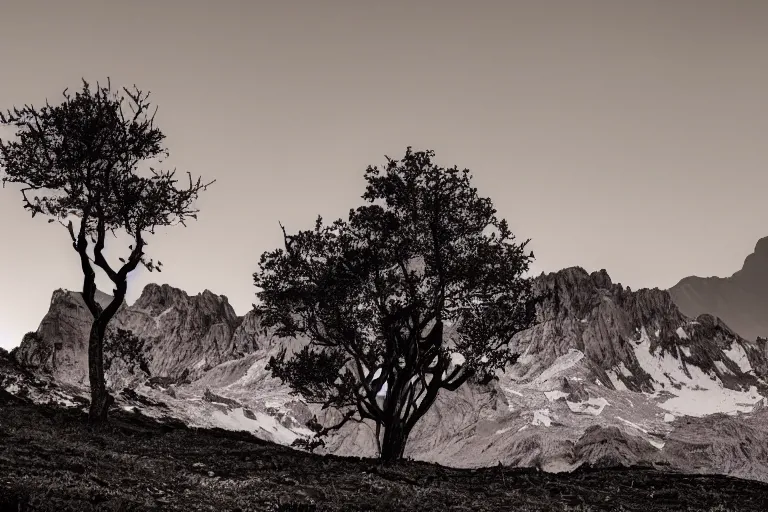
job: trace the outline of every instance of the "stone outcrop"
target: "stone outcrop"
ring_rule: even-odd
[[[758,345],[741,338],[715,317],[703,314],[694,320],[683,315],[673,302],[669,292],[657,289],[642,289],[635,292],[613,283],[604,270],[590,274],[577,266],[537,278],[536,293],[546,298],[538,310],[538,324],[514,338],[511,349],[523,355],[511,372],[524,382],[540,379],[542,372],[571,351],[576,350],[583,354],[583,363],[602,385],[615,389],[619,387],[638,392],[653,392],[661,384],[675,386],[675,382],[655,382],[651,369],[643,365],[650,356],[656,359],[668,357],[680,363],[682,372],[691,378],[689,366],[697,367],[705,373],[715,373],[727,387],[735,389],[745,386],[760,385],[752,372],[746,372],[726,355],[725,351],[744,351],[751,368],[761,374],[768,374],[765,353]]]
[[[586,429],[582,437],[574,444],[572,457],[574,461],[581,461],[594,467],[611,467],[637,465],[651,462],[659,458],[658,450],[641,438],[627,433],[616,427],[603,427],[599,425],[593,425]]]
[[[221,363],[244,355],[257,345],[258,320],[251,314],[244,319],[237,316],[225,297],[216,295],[207,290],[192,297],[183,291],[166,285],[148,284],[132,306],[123,303],[109,326],[127,329],[145,339],[145,354],[148,360],[152,376],[180,381],[193,379]],[[85,304],[80,293],[56,289],[53,295],[49,311],[43,319],[34,339],[24,340],[16,353],[17,360],[24,366],[48,373],[60,381],[87,384],[87,343],[92,317]],[[102,305],[108,304],[112,297],[99,291],[96,297]]]
[[[768,473],[768,410],[759,407],[755,414],[743,416],[715,415],[699,418],[686,418],[667,436],[665,450],[668,459],[692,472],[703,473],[711,472],[711,468],[718,468],[719,472],[739,477],[765,481]]]
[[[87,382],[87,367],[88,337],[92,321],[92,316],[80,294],[59,289],[53,292],[49,310],[34,335],[23,340],[15,353],[16,360],[25,367],[53,375],[57,380],[80,383]],[[112,297],[98,290],[95,295],[96,300],[103,308],[111,302]]]
[[[235,353],[241,356],[263,350],[268,350],[278,346],[282,346],[286,341],[274,336],[270,329],[262,326],[260,316],[253,309],[245,314],[240,323],[233,333],[232,346]]]
[[[207,290],[192,297],[178,289],[165,285],[150,284],[146,286],[136,303],[124,310],[119,316],[116,323],[149,341],[147,355],[153,375],[166,376],[182,379],[193,379],[216,365],[240,355],[233,342],[233,336],[242,321],[237,315],[225,296],[216,295]]]

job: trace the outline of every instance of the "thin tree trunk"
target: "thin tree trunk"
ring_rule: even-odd
[[[106,419],[109,408],[115,399],[107,392],[104,372],[103,349],[104,336],[106,331],[106,322],[100,315],[94,319],[90,332],[88,358],[90,391],[91,395],[91,403],[89,411],[89,422],[92,424],[98,424],[103,423]]]

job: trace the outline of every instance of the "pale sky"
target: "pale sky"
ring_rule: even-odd
[[[385,163],[384,155],[401,158],[407,146],[436,150],[438,164],[472,169],[479,192],[491,198],[519,238],[532,238],[537,270],[552,271],[577,264],[591,271],[606,268],[614,280],[633,287],[670,287],[686,275],[727,276],[739,269],[759,238],[768,235],[768,2],[761,0],[383,1],[76,1],[3,0],[0,18],[0,107],[58,101],[64,87],[77,88],[82,77],[149,89],[159,109],[156,122],[167,135],[171,166],[218,182],[201,196],[199,221],[152,239],[146,253],[165,262],[163,274],[136,271],[127,296],[131,304],[147,282],[168,283],[194,294],[206,289],[227,296],[238,314],[245,314],[255,300],[252,279],[260,254],[281,244],[279,220],[290,232],[311,227],[318,214],[331,221],[361,203],[366,165]],[[25,332],[37,329],[55,288],[82,289],[82,275],[65,229],[23,211],[18,187],[8,186],[0,194],[0,347],[16,346]],[[109,246],[113,256],[128,246]]]

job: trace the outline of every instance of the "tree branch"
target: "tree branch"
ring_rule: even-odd
[[[77,242],[73,244],[80,257],[82,271],[84,276],[82,297],[85,303],[94,318],[99,317],[102,311],[101,306],[96,302],[95,297],[96,286],[95,285],[95,272],[91,266],[87,251],[87,245],[88,245],[86,232],[91,208],[89,204],[83,213],[78,234]]]
[[[97,240],[94,249],[94,256],[95,262],[108,276],[113,283],[117,283],[117,274],[111,267],[104,257],[102,253],[105,243],[105,236],[106,232],[103,212],[99,208],[97,224]]]
[[[338,430],[344,426],[345,424],[354,419],[354,415],[359,412],[356,410],[351,410],[344,414],[342,419],[338,423],[328,427],[325,427],[316,434],[317,437],[324,437],[328,435],[332,431]]]

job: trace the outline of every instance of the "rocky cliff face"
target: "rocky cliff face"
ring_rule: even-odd
[[[590,274],[578,267],[536,278],[535,289],[545,296],[535,326],[512,339],[509,349],[521,354],[520,360],[487,385],[469,384],[454,392],[443,391],[432,409],[417,425],[406,450],[406,456],[463,467],[503,464],[534,466],[553,471],[568,470],[586,462],[594,465],[663,463],[689,470],[730,473],[768,480],[768,464],[759,451],[740,450],[741,443],[768,443],[765,409],[768,368],[765,345],[740,338],[718,319],[706,314],[693,319],[681,313],[667,292],[659,290],[632,291],[613,282],[605,271]],[[265,370],[270,356],[281,347],[298,348],[305,342],[278,338],[262,327],[254,311],[238,318],[225,298],[206,292],[193,297],[167,286],[148,285],[135,305],[122,307],[115,322],[150,340],[147,350],[153,378],[133,383],[134,392],[120,394],[120,406],[152,413],[154,404],[162,404],[164,414],[171,414],[191,424],[251,431],[259,437],[287,444],[313,434],[304,426],[314,413],[321,420],[332,420],[335,413],[305,404]],[[85,348],[89,319],[77,293],[57,291],[36,338],[29,338],[16,354],[20,363],[37,371],[45,370],[63,381],[82,385],[86,381]],[[376,455],[372,425],[350,424],[327,441],[326,451],[344,455]],[[744,438],[718,439],[727,429],[706,429],[723,416],[733,430],[745,426]]]
[[[58,380],[78,383],[87,382],[87,362],[88,340],[92,320],[92,316],[80,294],[60,289],[53,292],[48,313],[46,314],[36,332],[36,336],[24,339],[16,352],[16,359],[25,367],[52,375]],[[112,297],[97,290],[95,295],[97,302],[105,307],[111,302]]]
[[[768,236],[757,242],[754,252],[746,258],[742,268],[729,277],[709,277],[705,278],[693,276],[685,278],[669,290],[670,295],[683,313],[691,317],[706,313],[717,316],[743,337],[750,340],[768,336]]]
[[[235,313],[225,296],[218,296],[208,290],[191,297],[184,292],[166,285],[160,286],[152,284],[146,286],[138,300],[121,314],[117,323],[151,342],[147,354],[152,375],[181,379],[193,379],[216,365],[241,355],[234,343],[234,334],[242,321]]]
[[[606,387],[641,392],[651,392],[678,387],[682,382],[692,379],[699,372],[717,377],[728,390],[763,385],[756,377],[767,372],[766,355],[759,344],[742,339],[715,317],[703,314],[692,320],[681,313],[666,291],[643,289],[636,292],[613,283],[605,270],[590,274],[578,267],[541,277],[536,282],[537,293],[548,297],[540,309],[537,326],[515,337],[511,348],[523,355],[511,373],[524,382],[541,377],[541,372],[570,351],[583,353],[583,363],[595,379]]]
[[[252,316],[238,317],[225,297],[216,295],[207,290],[195,296],[190,296],[181,290],[165,285],[150,284],[146,286],[136,303],[131,306],[123,304],[110,325],[130,330],[146,340],[145,353],[149,362],[152,376],[178,381],[192,380],[225,361],[240,357],[252,351],[260,328]],[[53,295],[49,311],[41,322],[35,338],[23,341],[16,354],[17,360],[24,366],[51,374],[59,381],[81,384],[87,384],[87,353],[88,335],[92,319],[80,293],[57,289]],[[107,295],[98,291],[98,300],[105,306],[112,298]]]

